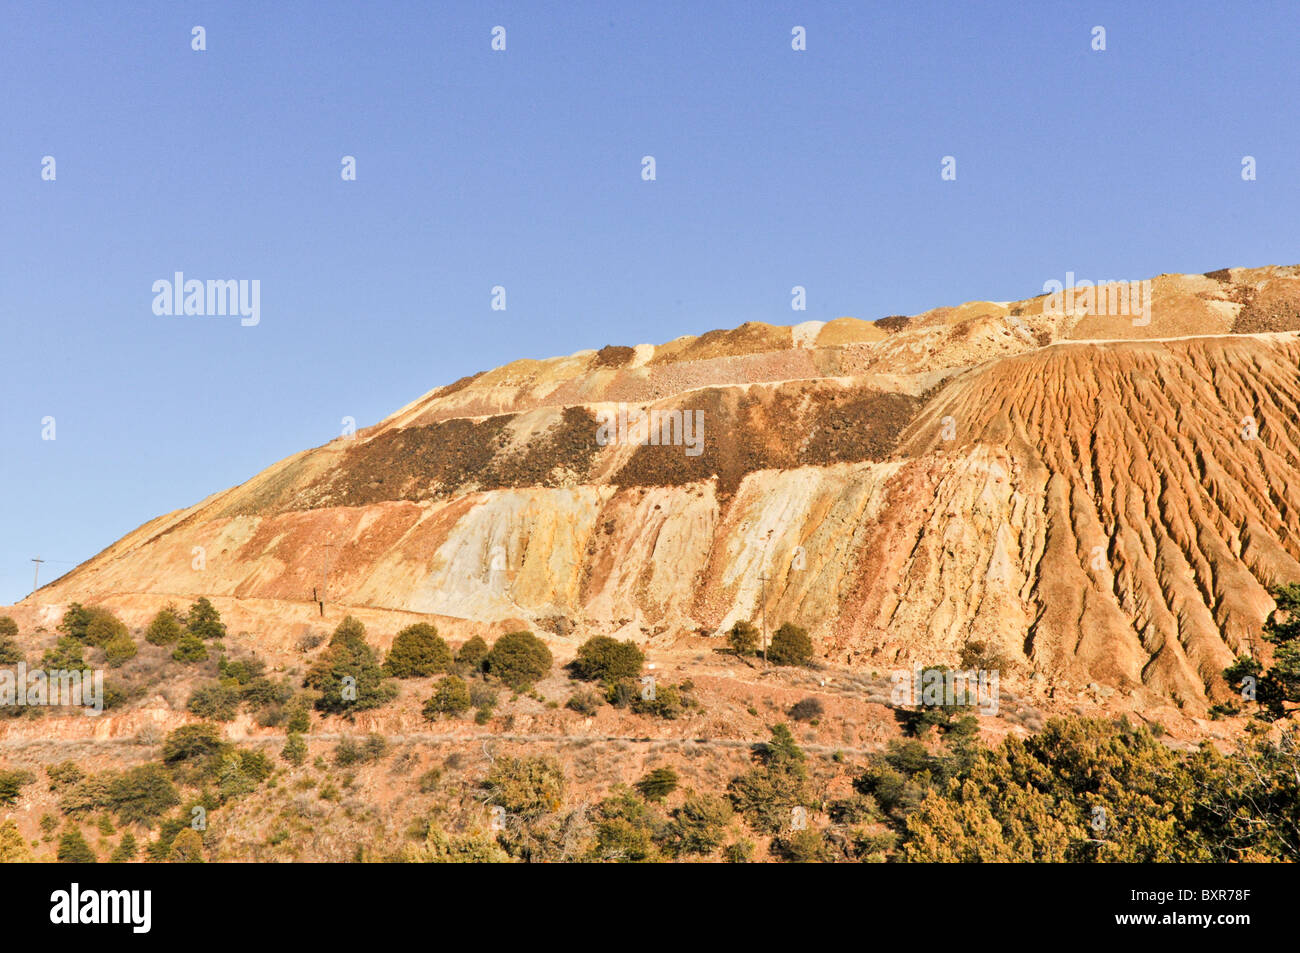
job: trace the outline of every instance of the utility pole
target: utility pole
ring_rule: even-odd
[[[762,587],[762,629],[763,659],[765,669],[768,663],[767,650],[768,639],[767,634],[768,628],[766,610],[767,605],[766,590],[766,583],[768,579],[765,568],[768,563],[768,552],[771,542],[772,530],[769,529],[765,534],[760,576]]]
[[[45,560],[38,558],[33,558],[32,561],[36,564],[35,568],[34,579],[33,593],[36,592],[39,587],[39,572],[40,566]]]
[[[329,567],[331,552],[334,545],[332,542],[323,544],[325,552],[324,570],[320,598],[319,601],[320,613],[323,618],[323,608],[327,593]]]

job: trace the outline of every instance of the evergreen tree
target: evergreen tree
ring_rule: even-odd
[[[589,639],[580,646],[570,668],[576,677],[583,680],[611,682],[624,678],[634,678],[640,675],[646,657],[631,639],[620,642],[608,636],[596,636]]]
[[[199,832],[189,827],[187,827],[177,833],[172,841],[170,850],[167,856],[167,861],[173,863],[204,863],[202,838]]]
[[[77,601],[69,604],[57,628],[58,632],[82,642],[86,641],[86,630],[93,618],[92,612]]]
[[[547,646],[531,632],[520,631],[503,635],[493,646],[485,660],[485,667],[488,672],[516,691],[525,691],[549,672],[553,658]]]
[[[60,670],[64,671],[81,670],[86,667],[82,642],[73,636],[66,635],[59,638],[55,647],[46,650],[42,658],[41,665],[45,670]]]
[[[0,827],[0,864],[7,863],[22,863],[31,862],[33,858],[30,847],[26,840],[21,834],[13,820],[6,820]]]
[[[138,845],[135,836],[129,831],[124,833],[118,846],[111,856],[110,861],[114,863],[123,863],[133,861],[138,853]]]
[[[448,675],[439,681],[433,695],[423,706],[423,716],[430,721],[436,720],[441,714],[458,715],[468,711],[471,706],[471,698],[468,686],[463,679],[455,675]]]
[[[451,671],[452,654],[445,641],[439,637],[437,630],[432,624],[418,623],[407,627],[398,633],[384,663],[384,673],[397,678],[408,678],[428,676],[441,672]]]
[[[373,709],[390,701],[397,693],[396,687],[386,680],[383,670],[377,661],[375,652],[364,640],[364,626],[350,615],[342,621],[334,633],[329,644],[306,674],[305,685],[320,693],[315,703],[318,710],[333,713],[345,713]]]
[[[155,614],[146,631],[145,639],[151,644],[162,646],[175,644],[181,638],[183,629],[181,621],[174,605],[170,604]]]
[[[785,622],[774,634],[767,654],[768,660],[777,665],[790,666],[806,666],[812,661],[814,652],[813,645],[806,630],[790,622]]]
[[[206,597],[201,597],[190,607],[187,617],[187,627],[191,633],[203,640],[220,639],[226,635],[226,627],[221,621],[220,616],[217,610]]]
[[[1225,670],[1225,677],[1234,685],[1246,685],[1245,678],[1255,678],[1255,695],[1261,709],[1261,715],[1268,720],[1278,720],[1295,711],[1300,704],[1300,582],[1274,588],[1273,593],[1277,605],[1264,624],[1263,638],[1276,646],[1271,664],[1266,671],[1257,660],[1246,656],[1240,657],[1234,665]]]
[[[151,762],[128,769],[109,782],[108,795],[121,823],[150,824],[171,808],[180,803],[180,797],[166,771],[161,765]]]
[[[456,663],[460,666],[470,671],[477,671],[481,669],[489,652],[489,648],[483,637],[475,636],[464,643],[457,652]]]
[[[757,831],[774,834],[789,826],[794,808],[808,805],[813,798],[805,764],[805,756],[784,724],[777,724],[772,730],[772,739],[757,750],[759,765],[729,782],[728,791],[732,804]]]
[[[89,610],[90,618],[84,630],[83,640],[88,644],[104,648],[113,643],[118,643],[122,640],[130,641],[130,634],[126,625],[109,610],[100,608]]]
[[[0,666],[15,665],[19,662],[24,660],[24,654],[15,640],[19,630],[15,621],[10,616],[0,616]]]
[[[60,839],[56,855],[59,863],[97,863],[97,857],[77,827],[73,826],[67,829]]]
[[[741,620],[736,622],[728,632],[727,637],[728,644],[734,654],[741,657],[754,655],[759,647],[760,639],[760,631],[748,621]]]

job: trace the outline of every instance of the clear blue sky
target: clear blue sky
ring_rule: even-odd
[[[785,324],[848,315],[869,319],[973,299],[1026,297],[1067,272],[1106,279],[1300,261],[1300,128],[1293,111],[1300,18],[1295,4],[1066,3],[486,3],[169,2],[7,3],[0,10],[0,312],[4,351],[0,379],[0,604],[26,595],[36,554],[46,582],[148,519],[243,481],[283,456],[337,437],[345,414],[365,427],[435,386],[512,359],[671,338],[755,320]],[[151,284],[180,270],[190,277],[260,279],[261,325],[244,328],[235,317],[155,317]],[[790,311],[790,287],[807,287],[808,311]],[[957,157],[957,182],[940,181],[941,156]],[[1257,157],[1258,181],[1241,181],[1241,156]],[[341,181],[341,156],[357,157],[357,182]],[[642,155],[656,156],[658,181],[641,181]],[[792,26],[807,27],[807,52],[790,50]],[[490,310],[490,289],[506,286],[508,311]],[[1092,26],[1107,28],[1107,51],[1090,50]],[[506,26],[507,51],[492,52],[490,31]],[[192,26],[206,28],[206,52],[191,51]],[[44,155],[55,156],[57,180],[41,180]],[[43,417],[56,418],[56,441],[41,440]]]

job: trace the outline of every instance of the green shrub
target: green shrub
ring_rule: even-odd
[[[727,634],[727,642],[732,652],[741,657],[754,655],[759,647],[760,639],[760,631],[748,621],[740,620],[734,624]]]
[[[1250,677],[1255,683],[1254,701],[1258,703],[1257,716],[1268,721],[1275,721],[1300,710],[1300,583],[1291,583],[1270,589],[1277,605],[1264,622],[1263,638],[1275,646],[1270,664],[1266,670],[1258,659],[1243,654],[1222,673],[1233,688],[1241,688],[1244,680]]]
[[[153,762],[128,769],[109,782],[107,793],[109,805],[114,811],[121,823],[134,823],[149,825],[168,810],[180,803],[180,797],[173,783],[162,766]]]
[[[347,767],[353,765],[359,761],[361,757],[360,748],[355,739],[346,735],[340,739],[333,752],[333,759],[336,765]]]
[[[747,863],[752,860],[755,852],[755,845],[753,841],[743,838],[727,845],[723,852],[724,857],[728,863]]]
[[[251,683],[265,674],[265,663],[255,656],[251,656],[232,660],[223,655],[218,661],[218,672],[221,677],[241,686]]]
[[[270,777],[273,772],[273,766],[271,761],[262,751],[254,749],[239,749],[238,753],[240,758],[241,770],[248,776],[259,782],[264,781]]]
[[[360,745],[352,736],[345,736],[340,740],[333,753],[335,764],[346,767],[359,763],[368,763],[380,760],[386,755],[389,749],[388,741],[381,735],[372,732]]]
[[[798,721],[810,722],[820,719],[824,713],[823,703],[816,697],[808,697],[794,704],[790,709],[788,713],[793,720]]]
[[[30,771],[19,769],[0,770],[0,804],[11,805],[16,801],[21,792],[21,788],[35,781],[35,775]]]
[[[258,780],[246,770],[247,765],[242,752],[231,750],[225,753],[216,771],[217,789],[222,801],[231,801],[248,794],[256,789]]]
[[[66,761],[55,764],[46,764],[45,773],[49,778],[49,790],[60,790],[70,787],[86,776],[86,772],[82,770],[78,763],[73,761]]]
[[[208,723],[181,726],[170,733],[164,741],[162,752],[164,764],[181,778],[198,781],[214,777],[224,755],[230,746],[223,740],[216,728]]]
[[[459,649],[456,655],[456,663],[470,671],[477,671],[481,669],[489,652],[489,648],[483,637],[475,636],[464,643]]]
[[[212,683],[198,688],[192,693],[186,704],[186,709],[199,717],[224,722],[233,719],[237,714],[240,702],[240,693],[237,687],[220,683]]]
[[[223,656],[219,661],[218,670],[223,683],[237,692],[238,701],[255,710],[262,710],[263,721],[278,724],[280,718],[276,709],[288,702],[293,697],[293,690],[287,681],[275,682],[265,676],[265,663],[257,657],[247,657],[232,661]]]
[[[733,807],[745,817],[752,828],[761,832],[775,834],[789,824],[793,807],[807,805],[813,795],[804,762],[805,757],[785,724],[778,724],[772,728],[772,739],[758,750],[759,765],[729,782],[728,791]]]
[[[153,645],[164,646],[175,644],[181,637],[183,631],[181,621],[174,605],[170,604],[157,612],[146,629],[145,640]]]
[[[786,666],[805,666],[812,662],[814,652],[812,643],[805,629],[786,621],[774,634],[767,654],[768,660],[774,664]]]
[[[124,703],[130,698],[138,694],[138,690],[129,689],[117,681],[105,678],[103,685],[103,707],[105,711],[113,709]]]
[[[960,658],[961,668],[990,671],[997,671],[1005,674],[1011,666],[1007,657],[998,647],[990,645],[982,641],[973,641],[968,643],[963,647]]]
[[[387,675],[400,678],[424,677],[451,670],[452,654],[445,641],[439,637],[435,626],[425,623],[418,623],[407,627],[398,633],[384,663],[384,670]]]
[[[602,695],[588,688],[583,688],[573,694],[566,703],[566,707],[581,714],[588,716],[594,715],[599,709],[603,701]]]
[[[633,712],[671,720],[680,717],[686,707],[686,699],[679,687],[671,685],[658,685],[649,698],[642,692],[637,693],[630,703]]]
[[[646,657],[631,639],[620,642],[608,636],[595,636],[584,642],[569,667],[576,677],[584,680],[610,682],[625,678],[636,678],[640,673]]]
[[[855,825],[879,822],[884,819],[878,801],[871,795],[858,791],[845,798],[832,801],[827,812],[835,823]]]
[[[448,834],[435,823],[430,823],[421,847],[404,847],[397,859],[405,863],[509,863],[509,856],[490,835],[478,832],[471,832],[464,834]]]
[[[786,861],[797,863],[822,863],[834,861],[834,855],[822,834],[814,830],[807,828],[776,838],[773,842],[774,853]]]
[[[467,682],[469,688],[471,705],[476,708],[486,707],[490,708],[496,706],[498,698],[496,689],[481,680],[471,680]]]
[[[112,774],[101,774],[86,777],[65,789],[59,801],[59,807],[62,812],[71,816],[83,816],[92,812],[107,809],[110,805],[109,787],[113,778]]]
[[[173,841],[166,860],[172,863],[204,863],[202,838],[198,831],[188,827],[178,832]]]
[[[206,661],[209,656],[207,646],[195,635],[189,631],[182,633],[176,648],[172,654],[172,658],[178,662],[190,664]]]
[[[0,637],[0,666],[13,666],[25,660],[25,654],[15,640],[11,638]]]
[[[107,609],[96,608],[90,610],[90,619],[85,628],[83,639],[87,644],[107,649],[111,643],[119,642],[124,639],[130,642],[130,633],[125,624]]]
[[[631,679],[620,679],[609,686],[606,692],[605,698],[608,703],[617,708],[627,708],[640,698],[641,687]]]
[[[652,801],[664,799],[677,788],[679,779],[677,774],[673,768],[667,766],[654,769],[646,774],[634,786],[645,799]]]
[[[300,766],[305,762],[308,752],[307,744],[299,732],[289,732],[285,744],[281,752],[281,758],[290,764],[296,766]]]
[[[221,639],[226,635],[226,627],[221,621],[219,612],[206,597],[200,597],[190,608],[187,615],[186,626],[191,633],[202,640]]]
[[[715,795],[688,793],[681,806],[673,812],[673,819],[669,829],[670,852],[676,855],[709,855],[720,847],[725,837],[727,825],[732,821],[733,809],[726,799]]]
[[[566,781],[560,765],[552,759],[505,757],[497,759],[484,782],[488,795],[488,803],[503,807],[508,813],[527,818],[558,810],[563,802]]]
[[[24,660],[25,656],[15,640],[19,630],[15,621],[9,616],[0,616],[0,665],[15,665]]]
[[[293,687],[286,681],[275,682],[265,677],[259,676],[239,685],[241,700],[252,710],[278,709],[291,699],[294,693]]]
[[[420,793],[427,794],[433,793],[437,790],[442,778],[442,772],[441,768],[434,767],[424,772],[419,778],[417,782],[417,786]]]
[[[47,671],[56,670],[69,671],[86,669],[83,644],[72,636],[66,635],[59,638],[55,647],[45,651],[40,666]]]
[[[102,644],[105,654],[107,664],[111,667],[119,667],[137,655],[138,650],[137,645],[123,626],[122,631],[112,637]]]
[[[530,632],[521,631],[503,635],[494,645],[486,657],[485,666],[487,671],[513,689],[520,692],[528,690],[537,681],[546,676],[552,665],[552,654],[543,642]]]
[[[305,734],[310,732],[310,714],[306,703],[295,703],[289,706],[289,716],[286,722],[286,731]]]
[[[435,720],[441,715],[457,716],[469,710],[472,704],[469,688],[464,680],[456,675],[448,675],[439,681],[432,696],[424,704],[422,712],[425,719],[431,721]]]
[[[658,861],[657,842],[666,836],[667,822],[658,809],[650,805],[626,788],[616,788],[613,794],[598,804],[595,810],[596,837],[593,854],[596,859],[623,862]]]
[[[391,747],[386,738],[381,734],[372,731],[364,740],[361,747],[361,754],[363,763],[369,763],[378,762],[388,755]]]
[[[245,769],[245,763],[239,752],[233,751],[226,754],[217,770],[216,779],[216,790],[221,803],[233,801],[252,793],[258,786],[257,779],[251,776]]]
[[[145,851],[150,859],[157,862],[165,862],[168,858],[173,842],[180,832],[190,828],[191,818],[183,815],[178,817],[174,816],[166,819],[159,825],[158,838],[146,845]]]

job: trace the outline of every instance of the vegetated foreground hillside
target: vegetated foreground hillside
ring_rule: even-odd
[[[104,607],[69,606],[52,638],[0,615],[0,659],[11,665],[36,646],[30,661],[45,668],[107,667],[104,714],[6,704],[0,711],[0,862],[387,861],[423,862],[654,861],[1267,861],[1300,859],[1300,751],[1294,726],[1277,722],[1275,701],[1300,702],[1295,690],[1225,713],[1210,726],[1219,743],[1196,747],[1168,736],[1152,711],[1149,728],[1111,717],[1045,718],[1034,702],[1012,690],[952,699],[899,699],[894,673],[858,672],[817,663],[805,631],[783,624],[759,660],[757,632],[739,624],[728,633],[727,648],[674,658],[601,636],[586,640],[562,669],[543,642],[527,631],[449,643],[427,622],[407,626],[378,654],[359,619],[345,617],[331,633],[311,632],[296,645],[296,660],[270,668],[202,597],[187,609],[160,610],[140,640]],[[1279,592],[1286,617],[1267,626],[1281,653],[1300,642],[1300,585]],[[987,647],[971,647],[963,665],[997,664]],[[951,676],[933,667],[918,676]]]
[[[742,620],[796,621],[810,630],[818,657],[851,670],[956,662],[973,642],[995,649],[1010,679],[1046,700],[1090,690],[1138,707],[1169,700],[1197,714],[1228,691],[1219,673],[1238,653],[1269,653],[1257,636],[1273,604],[1268,588],[1300,578],[1300,280],[1294,267],[1156,277],[1150,324],[1124,316],[1050,312],[1043,297],[1017,302],[980,302],[872,323],[848,319],[783,328],[754,324],[658,346],[610,347],[546,361],[521,361],[438,388],[374,427],[287,459],[238,487],[151,522],[20,604],[14,616],[50,628],[70,601],[104,603],[140,626],[163,604],[205,594],[274,658],[325,610],[329,624],[354,611],[388,636],[413,618],[433,618],[449,633],[536,629],[562,654],[592,634],[612,634],[665,650],[691,650]],[[621,404],[703,415],[700,447],[601,444],[597,425]]]

